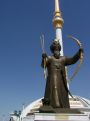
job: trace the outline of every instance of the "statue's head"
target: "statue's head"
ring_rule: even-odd
[[[57,40],[53,41],[53,42],[50,47],[51,52],[53,53],[55,58],[59,58],[60,56],[61,46],[59,42],[60,41],[55,41]]]

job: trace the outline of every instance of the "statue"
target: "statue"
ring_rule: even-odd
[[[53,55],[49,56],[48,57],[46,53],[43,53],[42,56],[42,62],[41,64],[43,68],[47,68],[47,73],[46,86],[45,90],[44,99],[42,100],[43,104],[43,106],[50,106],[54,109],[59,108],[63,108],[63,109],[65,108],[70,109],[69,99],[68,94],[69,96],[69,91],[67,85],[66,75],[65,66],[68,66],[74,64],[80,59],[80,55],[83,51],[83,50],[81,47],[79,50],[74,56],[70,58],[65,56],[60,56],[61,47],[58,41],[55,41],[51,44],[50,49]]]

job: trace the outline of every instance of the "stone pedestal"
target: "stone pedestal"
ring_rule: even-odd
[[[73,114],[59,113],[34,113],[28,116],[24,119],[22,120],[25,121],[90,121],[89,116],[84,114]]]
[[[53,108],[50,106],[42,106],[39,108],[39,112],[42,113],[58,113],[71,114],[81,114],[81,113],[78,109],[64,108]]]

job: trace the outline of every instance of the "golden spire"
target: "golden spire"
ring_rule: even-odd
[[[63,22],[64,22],[61,16],[61,13],[59,7],[59,0],[55,0],[55,10],[53,22],[54,27],[56,28],[60,27],[58,28],[62,28]]]
[[[59,3],[59,1],[57,0],[55,0],[55,12],[58,12],[60,16],[60,14]]]

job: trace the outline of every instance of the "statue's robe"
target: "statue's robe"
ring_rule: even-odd
[[[65,66],[67,66],[75,63],[79,60],[80,56],[80,53],[78,52],[71,58],[69,58],[64,56],[60,56],[59,60],[58,58],[57,60],[54,56],[50,56],[46,57],[46,61],[47,73],[47,78],[45,91],[44,100],[43,98],[44,102],[44,105],[48,105],[47,104],[53,107],[54,108],[70,108],[68,93],[68,89],[67,84],[66,75]],[[44,63],[44,57],[42,60],[42,67]]]

